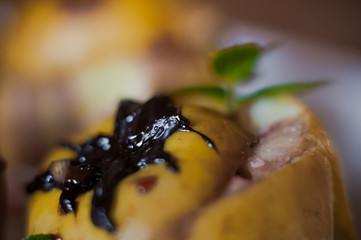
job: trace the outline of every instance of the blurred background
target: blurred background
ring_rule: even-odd
[[[361,106],[361,2],[357,0],[323,0],[313,1],[277,0],[273,1],[257,0],[192,1],[158,0],[145,1],[137,0],[58,0],[10,1],[1,0],[0,5],[0,155],[7,161],[6,184],[7,213],[5,239],[21,239],[24,235],[24,210],[27,197],[23,187],[36,173],[38,164],[48,151],[59,142],[101,121],[112,113],[121,98],[145,99],[154,93],[192,84],[209,83],[213,81],[207,70],[208,57],[215,49],[241,43],[255,42],[262,45],[276,44],[277,48],[263,57],[260,62],[255,82],[241,90],[245,92],[276,83],[325,79],[334,82],[328,86],[301,97],[303,101],[313,110],[330,134],[340,157],[352,210],[357,226],[361,229],[361,174]]]

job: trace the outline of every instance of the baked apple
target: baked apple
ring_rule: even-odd
[[[115,116],[100,126],[94,128],[52,152],[43,165],[40,174],[28,186],[28,192],[32,194],[29,205],[27,235],[32,236],[49,236],[66,240],[97,239],[134,239],[138,240],[163,239],[224,239],[228,240],[239,239],[357,239],[346,200],[336,154],[326,133],[310,111],[300,102],[286,94],[297,90],[304,90],[315,84],[292,84],[267,88],[237,100],[230,89],[223,89],[216,86],[187,88],[170,95],[158,95],[142,104],[132,101],[122,101]],[[226,76],[234,84],[234,76],[247,77],[253,73],[245,65],[252,67],[259,50],[255,45],[247,45],[220,52],[213,62],[217,74]],[[246,62],[234,70],[233,61],[225,67],[217,64],[218,59],[228,60],[230,56]],[[195,92],[203,92],[202,96],[193,97]]]
[[[324,131],[309,111],[297,101],[289,98],[265,99],[254,102],[249,108],[247,117],[251,127],[246,128],[216,111],[196,106],[173,103],[168,97],[158,96],[143,104],[127,101],[120,103],[113,130],[110,123],[106,123],[97,130],[100,134],[77,145],[67,144],[67,148],[56,149],[45,162],[42,173],[27,187],[31,195],[27,230],[29,235],[44,234],[56,234],[64,239],[242,239],[354,239],[351,221],[343,191],[336,155]]]

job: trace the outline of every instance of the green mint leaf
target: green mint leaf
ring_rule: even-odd
[[[53,235],[51,234],[35,234],[37,235],[32,235],[27,238],[21,240],[53,240]]]
[[[302,93],[318,88],[328,83],[324,81],[319,81],[317,82],[305,82],[289,83],[277,85],[272,86],[261,89],[251,94],[245,96],[237,97],[237,101],[238,105],[241,105],[255,100],[260,98],[269,97],[273,97],[283,95],[293,95]]]
[[[229,82],[237,83],[245,82],[249,80],[254,74],[254,70],[260,56],[262,52],[261,48],[255,44],[246,44],[244,45],[239,45],[228,48],[221,50],[216,53],[211,61],[211,67],[215,74],[219,77]]]
[[[171,96],[175,96],[181,94],[185,94],[205,96],[210,97],[216,100],[220,101],[224,101],[226,94],[226,90],[219,86],[190,86],[192,87],[188,87],[182,88],[170,93]]]

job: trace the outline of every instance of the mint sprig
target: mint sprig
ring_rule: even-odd
[[[211,67],[214,73],[220,78],[228,82],[234,83],[245,82],[249,81],[254,74],[255,67],[262,52],[262,48],[261,48],[255,44],[247,44],[235,46],[221,50],[215,53],[211,61]]]
[[[236,100],[239,106],[256,100],[260,98],[273,97],[275,97],[283,95],[294,95],[303,93],[312,90],[316,89],[327,84],[329,82],[323,81],[315,81],[313,82],[298,82],[275,85],[263,88],[257,91],[245,96],[239,96]]]
[[[249,44],[239,45],[217,51],[211,60],[211,66],[212,70],[219,79],[221,83],[219,85],[201,86],[194,86],[178,89],[170,94],[173,96],[180,94],[198,95],[207,96],[221,103],[230,115],[234,113],[236,109],[243,105],[264,97],[274,97],[282,95],[293,95],[303,93],[320,87],[326,84],[326,81],[304,82],[300,82],[281,84],[267,87],[246,95],[240,95],[236,94],[235,88],[253,79],[256,66],[263,52],[263,48],[255,44]]]

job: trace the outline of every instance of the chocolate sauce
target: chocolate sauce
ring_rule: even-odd
[[[164,141],[176,131],[192,131],[198,133],[206,142],[209,146],[215,149],[213,142],[206,136],[190,128],[190,121],[182,115],[167,96],[157,96],[142,104],[131,101],[121,101],[116,117],[113,135],[101,135],[88,139],[85,143],[78,145],[66,144],[64,145],[77,153],[76,158],[69,160],[60,160],[53,163],[46,172],[36,177],[34,181],[27,186],[27,191],[31,193],[37,190],[49,191],[55,188],[61,189],[60,204],[63,211],[67,213],[77,210],[76,198],[81,194],[94,189],[91,211],[91,217],[94,224],[105,229],[110,232],[114,231],[114,226],[109,216],[114,190],[117,184],[126,177],[151,164],[167,164],[168,169],[176,173],[180,171],[177,161],[168,153],[164,151]],[[150,190],[157,180],[143,183],[146,192]],[[58,175],[56,169],[63,169],[67,168]]]

